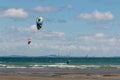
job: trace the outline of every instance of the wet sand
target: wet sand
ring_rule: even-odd
[[[0,68],[0,80],[120,80],[120,69],[112,68],[102,68],[98,69],[92,68],[85,69],[73,68],[37,68],[39,69],[35,68],[36,69],[32,68],[22,68],[24,69],[18,68]]]

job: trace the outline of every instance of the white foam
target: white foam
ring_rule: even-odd
[[[20,66],[8,65],[10,66],[6,66],[6,68],[25,68],[27,67],[21,66]]]
[[[119,68],[120,70],[120,65],[108,65],[110,66],[106,65],[72,65],[60,64],[56,64],[54,65],[32,65],[31,68],[44,68],[48,67],[55,68],[74,68],[87,69],[92,68],[96,69],[103,68]]]

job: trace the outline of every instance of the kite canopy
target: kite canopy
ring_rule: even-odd
[[[28,39],[28,45],[32,42],[30,41],[32,40]]]
[[[42,27],[43,22],[43,18],[42,17],[38,17],[36,21],[36,25],[38,30],[40,30]]]

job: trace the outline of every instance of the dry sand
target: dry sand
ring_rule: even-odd
[[[88,74],[59,74],[57,75],[48,76],[42,75],[0,75],[0,80],[120,80],[120,75],[116,75],[108,74],[102,75]]]

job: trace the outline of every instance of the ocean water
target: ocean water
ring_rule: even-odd
[[[49,67],[53,67],[64,68],[69,67],[73,68],[75,67],[83,69],[86,68],[101,68],[105,67],[106,69],[106,67],[113,68],[120,68],[120,58],[114,57],[108,58],[102,57],[104,58],[100,57],[102,58],[94,57],[89,57],[91,58],[87,57],[0,57],[0,68],[38,68]]]

